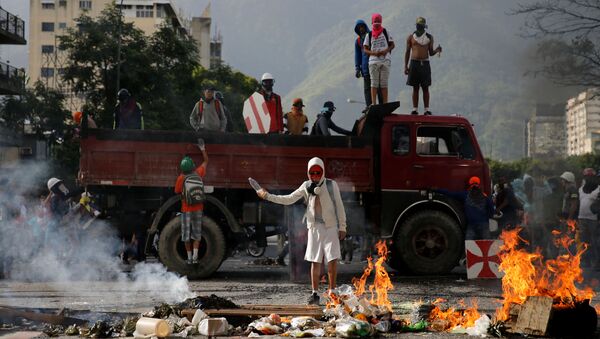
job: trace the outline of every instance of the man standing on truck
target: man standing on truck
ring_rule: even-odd
[[[132,97],[128,90],[123,88],[118,91],[118,102],[115,107],[113,129],[139,129],[143,130],[144,128],[143,114],[141,105]]]
[[[308,162],[307,173],[309,180],[303,182],[301,186],[289,195],[273,195],[262,189],[257,192],[260,198],[279,204],[290,205],[303,198],[307,203],[305,218],[308,229],[308,241],[304,260],[311,262],[311,280],[312,292],[308,304],[319,304],[320,300],[318,292],[321,268],[324,257],[328,264],[329,287],[330,291],[336,287],[337,263],[341,257],[340,248],[340,241],[346,237],[346,215],[338,185],[334,180],[326,179],[324,163],[320,158],[314,157]]]
[[[293,100],[291,111],[287,113],[283,116],[284,122],[285,134],[294,135],[299,135],[308,134],[308,120],[307,116],[303,112],[303,107],[305,106],[301,98],[297,98]]]
[[[201,236],[202,220],[204,205],[203,183],[202,180],[205,175],[208,159],[203,140],[199,139],[198,146],[202,153],[203,161],[200,166],[196,167],[191,157],[186,156],[181,160],[180,167],[182,174],[179,175],[176,181],[174,190],[176,194],[181,194],[181,233],[187,254],[187,265],[199,264],[198,258]],[[200,193],[198,199],[194,198],[197,194],[194,193]]]
[[[329,128],[340,134],[345,135],[352,135],[352,132],[337,126],[332,120],[332,115],[336,108],[333,102],[327,100],[324,104],[320,114],[318,114],[314,125],[311,131],[311,135],[323,135],[327,136],[331,135]]]
[[[395,47],[393,39],[386,29],[382,25],[382,15],[375,12],[372,16],[372,31],[367,33],[363,43],[364,51],[369,57],[369,71],[371,79],[371,100],[374,105],[378,90],[381,87],[382,99],[381,103],[385,104],[388,100],[388,82],[391,64],[391,52]]]
[[[371,87],[371,80],[369,70],[369,55],[365,53],[363,44],[366,37],[370,31],[365,21],[360,19],[356,21],[354,30],[357,35],[354,45],[355,49],[355,77],[358,78],[363,77],[364,95],[366,106],[368,107],[373,103],[377,103],[372,101],[370,89]],[[382,97],[381,88],[378,88],[378,95],[380,103],[382,103]]]
[[[277,94],[273,92],[274,78],[272,74],[268,73],[264,73],[261,78],[261,87],[258,92],[263,95],[266,105],[268,109],[271,120],[269,128],[268,133],[283,133],[283,117],[281,101],[281,97]]]
[[[204,92],[204,98],[201,98],[195,105],[189,119],[192,127],[197,131],[201,129],[225,132],[227,123],[227,119],[225,113],[222,102],[214,98],[215,87],[208,87]]]
[[[433,56],[443,51],[440,45],[435,50],[433,49],[434,41],[433,36],[425,31],[427,27],[425,18],[419,16],[416,21],[416,30],[408,36],[406,43],[405,60],[405,66],[404,73],[408,76],[407,81],[407,85],[412,86],[413,90],[412,96],[413,110],[411,114],[418,114],[419,86],[423,90],[424,115],[431,115],[429,104],[430,95],[429,92],[429,87],[431,84],[431,70],[429,60],[429,56]]]

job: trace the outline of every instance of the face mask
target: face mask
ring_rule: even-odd
[[[425,26],[420,24],[417,24],[416,27],[417,32],[421,34],[425,31]]]

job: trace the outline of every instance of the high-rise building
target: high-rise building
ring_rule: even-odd
[[[212,23],[210,2],[205,8],[199,17],[193,17],[191,21],[191,27],[190,32],[192,37],[195,41],[199,54],[199,62],[202,67],[207,68],[213,67],[221,62],[221,41],[218,42],[218,48],[212,38],[210,32]],[[218,34],[220,40],[220,34]],[[217,52],[217,47],[218,49],[218,55]]]
[[[568,100],[566,109],[567,155],[580,155],[588,153],[600,152],[600,89],[589,89],[582,92],[578,95]]]
[[[526,156],[533,158],[562,157],[566,154],[565,110],[564,104],[551,105],[547,104],[537,104],[534,112],[531,117],[527,122],[526,129]]]
[[[76,25],[76,19],[85,12],[92,17],[97,17],[108,4],[115,3],[115,0],[30,0],[29,49],[29,75],[32,84],[39,79],[50,87],[59,89],[65,93],[71,92],[67,85],[60,79],[61,71],[65,64],[65,58],[58,49],[59,42],[57,37],[65,33],[65,29]],[[190,28],[194,28],[194,22],[190,22],[182,17],[171,0],[116,0],[117,6],[121,9],[126,22],[133,22],[135,26],[149,35],[156,31],[160,26],[166,23],[186,34],[190,34]],[[201,34],[191,34],[200,46],[200,63],[207,68],[210,64],[210,10],[208,6],[203,15],[204,20],[208,19],[208,27],[202,27],[206,31]],[[80,107],[68,107],[72,109],[77,109]],[[203,30],[197,29],[199,33]]]

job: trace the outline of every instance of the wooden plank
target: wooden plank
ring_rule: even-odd
[[[0,317],[7,318],[13,318],[17,317],[39,322],[57,325],[65,325],[65,326],[74,324],[81,325],[87,323],[87,321],[79,319],[67,317],[63,315],[64,312],[59,312],[59,314],[54,314],[20,310],[7,306],[0,306]]]
[[[528,297],[528,298],[522,306],[518,316],[514,331],[518,333],[543,336],[546,335],[552,309],[553,299],[549,297],[537,296]]]

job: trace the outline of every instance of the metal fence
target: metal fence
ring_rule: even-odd
[[[0,7],[0,29],[16,35],[24,39],[25,37],[25,24],[23,20],[12,14]]]
[[[14,67],[0,61],[0,87],[10,87],[9,90],[17,92],[23,90],[24,88],[25,73],[23,69],[21,69]]]

